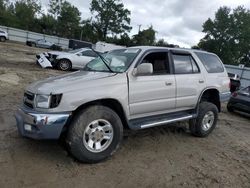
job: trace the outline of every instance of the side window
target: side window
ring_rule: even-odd
[[[200,52],[195,52],[195,53],[201,61],[205,67],[208,73],[217,73],[224,72],[224,69],[222,64],[220,60],[216,55]]]
[[[141,63],[151,63],[153,67],[153,74],[157,75],[162,74],[169,74],[170,72],[168,57],[168,53],[166,52],[152,52],[144,57]]]
[[[186,74],[199,73],[199,69],[195,61],[194,60],[191,55],[181,54],[173,54],[173,58],[174,64],[175,74]]]
[[[97,54],[91,50],[87,50],[82,52],[82,56],[96,57],[97,57]]]

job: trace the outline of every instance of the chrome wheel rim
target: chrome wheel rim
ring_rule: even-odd
[[[212,111],[208,111],[203,118],[202,123],[202,128],[204,131],[208,131],[212,126],[214,122],[215,116],[213,112]]]
[[[95,153],[101,152],[108,148],[110,145],[113,139],[113,128],[111,124],[111,123],[106,120],[102,119],[97,119],[99,120],[95,120],[88,124],[84,131],[83,136],[83,141],[84,145],[87,149],[88,150]]]
[[[66,61],[61,61],[60,64],[60,68],[63,70],[67,70],[69,67],[69,63]]]

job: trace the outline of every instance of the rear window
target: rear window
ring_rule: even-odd
[[[199,52],[195,52],[195,53],[199,58],[205,67],[208,73],[217,73],[224,72],[224,69],[222,64],[220,60],[216,55],[210,54]]]

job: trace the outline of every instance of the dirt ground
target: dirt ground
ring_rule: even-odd
[[[222,112],[219,117],[218,125],[214,132],[206,138],[197,138],[190,135],[185,123],[178,124],[174,124],[170,127],[160,127],[134,132],[128,132],[120,148],[113,157],[101,163],[92,165],[78,163],[68,155],[63,146],[58,141],[36,141],[19,136],[17,130],[13,114],[22,100],[23,92],[26,85],[36,80],[47,77],[66,73],[60,71],[44,69],[35,64],[35,54],[44,51],[43,49],[33,48],[18,44],[9,43],[0,43],[0,170],[0,187],[94,187],[214,187],[250,187],[250,117],[237,114],[231,114],[227,112],[224,103]]]

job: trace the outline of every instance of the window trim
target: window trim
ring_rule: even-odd
[[[173,66],[174,74],[178,75],[191,74],[200,74],[201,72],[200,68],[198,64],[195,59],[191,53],[187,51],[183,51],[171,50],[171,57]],[[176,73],[174,61],[173,55],[174,57],[174,55],[189,56],[190,59],[191,58],[196,65],[198,69],[198,72],[194,72],[194,67],[193,69],[192,61],[190,61],[191,63],[192,68],[192,72],[188,73]]]

